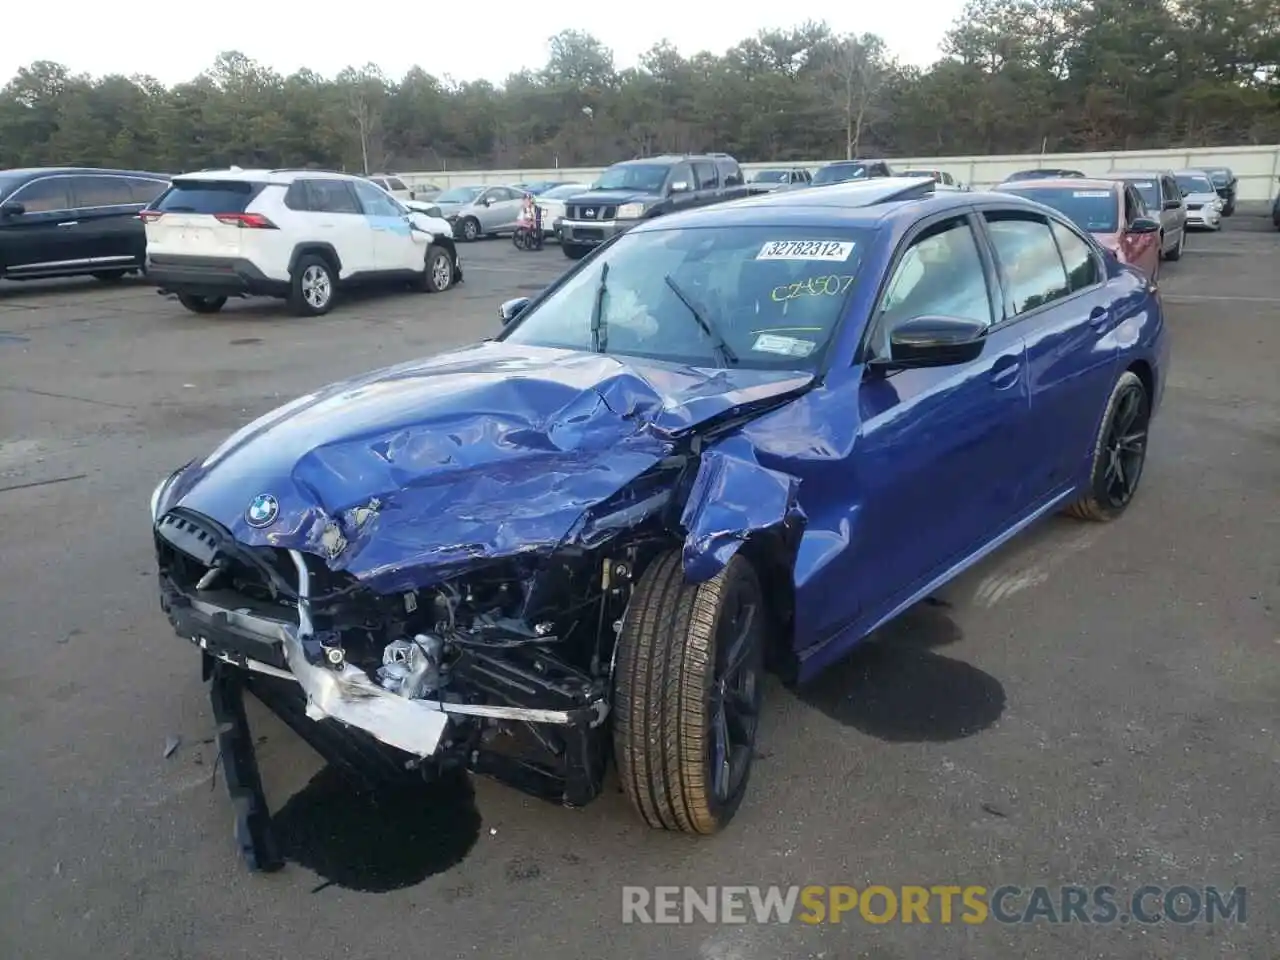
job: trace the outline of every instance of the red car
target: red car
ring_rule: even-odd
[[[1140,195],[1133,186],[1122,181],[1080,178],[1064,178],[1007,182],[996,189],[1029,198],[1058,210],[1095,237],[1102,246],[1116,255],[1121,262],[1134,266],[1151,280],[1156,278],[1159,268],[1159,221],[1152,217]]]

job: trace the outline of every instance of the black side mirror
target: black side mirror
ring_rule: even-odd
[[[1159,232],[1161,226],[1159,221],[1149,217],[1136,217],[1127,227],[1126,232],[1130,234],[1150,234]]]
[[[499,309],[499,315],[501,323],[505,326],[510,324],[527,306],[531,302],[529,297],[521,297],[503,302]]]
[[[895,368],[910,368],[958,365],[974,360],[981,354],[985,340],[987,324],[973,320],[942,316],[921,316],[902,322],[891,331],[889,340],[890,358],[875,361],[876,366]]]
[[[435,218],[443,218],[443,213],[438,206],[432,205],[427,208],[425,212],[427,216]]]
[[[1178,198],[1170,198],[1165,200],[1163,205],[1163,209],[1168,210],[1174,210],[1179,209],[1182,205],[1182,200]]]
[[[25,214],[25,207],[22,203],[14,201],[8,201],[0,205],[0,216],[7,217],[15,217]]]

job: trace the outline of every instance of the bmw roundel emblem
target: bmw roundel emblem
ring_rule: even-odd
[[[253,499],[246,511],[245,516],[247,523],[251,526],[258,528],[269,526],[276,520],[279,510],[279,504],[275,497],[268,494],[260,494]]]

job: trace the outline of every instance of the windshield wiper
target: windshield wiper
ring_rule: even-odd
[[[606,282],[609,269],[609,265],[606,261],[601,268],[601,272],[590,321],[591,342],[593,352],[604,353],[607,348],[607,327],[603,315],[603,309],[604,299],[607,292]]]
[[[669,287],[687,308],[704,332],[712,342],[724,366],[738,363],[739,359],[709,318],[704,315],[669,273],[663,279]]]

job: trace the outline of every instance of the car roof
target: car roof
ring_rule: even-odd
[[[321,169],[285,169],[243,168],[234,167],[221,169],[208,169],[179,174],[174,180],[193,181],[199,180],[264,183],[287,185],[299,179],[318,177],[354,180],[365,180],[365,177]]]
[[[60,175],[87,175],[98,174],[128,176],[140,176],[168,180],[172,176],[168,174],[141,170],[108,168],[76,167],[48,167],[46,168],[17,168],[0,170],[0,176],[31,179],[41,176]]]
[[[1047,187],[1077,189],[1114,190],[1118,188],[1117,180],[1108,178],[1048,177],[1005,182],[1012,187],[1016,185],[1016,189],[1032,189],[1038,187]]]
[[[1127,179],[1156,178],[1171,175],[1172,171],[1168,169],[1159,170],[1151,169],[1114,169],[1104,176],[1108,179]]]
[[[1207,174],[1212,168],[1185,168],[1172,171],[1175,176],[1190,174],[1194,174],[1202,176],[1206,176]]]
[[[953,209],[959,211],[980,204],[994,202],[1004,206],[1041,209],[1040,205],[1012,194],[996,193],[935,192],[933,182],[918,178],[888,177],[818,188],[765,194],[673,214],[643,222],[629,232],[661,231],[667,229],[734,226],[817,226],[831,224],[846,226],[876,227],[900,215],[907,216],[913,222],[920,217]]]

